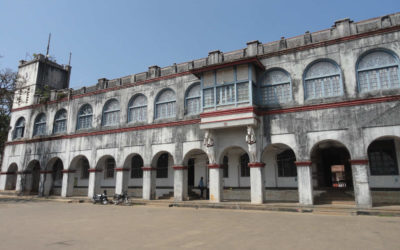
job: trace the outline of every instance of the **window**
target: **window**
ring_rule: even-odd
[[[105,103],[103,110],[102,125],[104,126],[108,126],[117,125],[119,122],[119,114],[120,112],[119,103],[116,99],[112,99],[108,101]]]
[[[391,89],[400,87],[399,74],[399,62],[397,58],[393,55],[385,51],[380,50],[374,51],[363,56],[357,65],[358,82],[359,92],[366,92],[381,89]]]
[[[296,177],[297,175],[297,169],[295,163],[296,159],[293,150],[289,149],[288,149],[278,154],[277,157],[278,173],[278,177]]]
[[[319,61],[310,65],[306,71],[304,79],[305,95],[305,99],[315,99],[329,97],[339,96],[343,94],[343,90],[340,70],[338,66],[334,63],[330,61]]]
[[[222,170],[223,168],[223,178],[228,178],[229,176],[229,169],[228,160],[228,156],[224,156],[223,159]]]
[[[186,112],[185,113],[190,115],[193,114],[198,114],[201,112],[200,101],[201,100],[200,84],[198,83],[196,83],[191,86],[190,87],[186,94],[185,101]]]
[[[88,179],[89,177],[89,163],[87,159],[85,158],[84,158],[80,160],[81,164],[81,179]]]
[[[156,100],[156,108],[155,117],[156,119],[174,117],[176,114],[175,106],[176,104],[175,92],[170,89],[167,89],[162,91],[159,95]]]
[[[274,70],[267,71],[264,77],[260,88],[261,102],[263,104],[275,104],[286,103],[292,100],[291,80],[289,75],[287,72],[280,69],[272,69]]]
[[[24,134],[25,126],[25,119],[22,117],[18,119],[15,126],[15,130],[14,132],[13,139],[16,139],[23,138]]]
[[[115,161],[113,158],[109,158],[106,160],[105,173],[105,179],[109,179],[114,178]]]
[[[61,160],[59,159],[54,163],[52,175],[53,179],[53,181],[62,180],[63,176],[62,169],[63,171],[63,165]]]
[[[136,156],[132,157],[131,164],[131,178],[142,178],[143,176],[143,169],[142,171],[143,163],[143,158],[138,155],[134,155]]]
[[[93,112],[92,107],[88,104],[84,104],[80,109],[78,113],[77,129],[87,129],[92,127],[92,120]]]
[[[158,158],[157,165],[156,174],[156,178],[168,178],[168,163],[169,157],[168,153],[164,153]]]
[[[249,157],[247,153],[243,154],[240,158],[241,175],[241,177],[250,177],[250,169],[248,165],[249,161]]]
[[[62,133],[66,131],[67,123],[67,111],[64,109],[62,109],[58,111],[55,116],[53,128],[53,133],[55,134]]]
[[[130,101],[128,105],[128,122],[135,122],[146,121],[147,119],[147,100],[145,96],[141,94],[134,96]]]
[[[381,141],[376,141],[371,144],[368,149],[368,153],[370,169],[371,175],[397,175],[399,174],[396,154],[394,140],[379,140]]]
[[[42,113],[38,115],[35,120],[34,127],[33,135],[35,136],[44,135],[46,134],[46,117],[44,113]]]

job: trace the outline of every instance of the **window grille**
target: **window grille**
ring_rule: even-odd
[[[241,173],[241,177],[250,177],[250,169],[248,165],[249,161],[249,157],[247,153],[246,153],[242,155],[241,154],[240,161]]]
[[[128,122],[135,122],[146,121],[147,119],[147,99],[144,95],[140,94],[132,98],[128,106]]]
[[[53,174],[52,172],[53,181],[62,180],[63,176],[62,172],[63,168],[63,165],[61,160],[59,158],[55,163],[53,167]]]
[[[371,175],[398,175],[399,173],[395,148],[394,140],[382,140],[380,141],[376,141],[371,144],[368,149],[368,153],[370,168]]]
[[[174,91],[170,90],[171,89],[167,89],[162,91],[162,92],[158,97],[156,101],[156,110],[155,115],[156,113],[156,119],[164,118],[175,117],[176,113],[175,104],[176,106],[176,100]]]
[[[223,159],[222,170],[223,168],[223,178],[227,178],[229,177],[229,173],[228,156],[224,156]]]
[[[292,96],[291,83],[290,77],[288,73],[282,70],[278,69],[274,69],[266,73],[261,85],[261,103],[266,105],[271,104],[275,104],[286,103],[292,100]]]
[[[85,104],[85,105],[81,107],[78,113],[78,116],[77,129],[84,129],[91,128],[92,126],[92,120],[93,112],[92,108],[89,104]]]
[[[24,134],[25,126],[25,119],[22,117],[18,119],[15,126],[14,139],[23,138]]]
[[[233,85],[225,85],[217,87],[216,90],[217,95],[216,97],[217,105],[221,105],[230,104],[235,102],[235,85],[231,84]]]
[[[168,163],[169,157],[168,153],[164,153],[158,158],[157,162],[156,177],[157,178],[168,178]]]
[[[214,106],[214,88],[207,88],[209,89],[204,89],[203,92],[203,97],[204,107],[209,107]]]
[[[197,114],[201,112],[200,101],[201,99],[200,84],[198,83],[192,85],[186,95],[185,100],[186,110],[186,114]]]
[[[143,176],[143,169],[142,171],[143,163],[143,158],[138,155],[134,155],[136,156],[132,157],[131,164],[131,178],[142,178]]]
[[[339,96],[343,94],[342,83],[341,79],[340,70],[338,66],[331,62],[327,61],[320,61],[313,64],[307,71],[305,75],[305,91],[306,99],[315,99],[329,97]]]
[[[33,135],[36,136],[41,135],[45,135],[46,133],[46,117],[44,113],[41,113],[36,117],[34,125],[34,131]]]
[[[115,162],[115,160],[111,158],[109,158],[106,160],[106,164],[105,179],[109,179],[114,178]]]
[[[80,160],[81,164],[81,179],[88,179],[89,177],[89,168],[90,168],[88,160],[85,158]]]
[[[65,109],[61,109],[63,110],[60,110],[56,113],[54,121],[53,133],[55,134],[62,133],[66,131],[67,123],[67,113]]]
[[[103,109],[103,114],[102,125],[104,126],[108,126],[117,125],[119,122],[119,114],[120,112],[119,103],[116,99],[112,99],[112,100],[107,101]]]
[[[277,155],[278,175],[278,177],[293,177],[297,176],[297,168],[295,164],[296,159],[293,151],[294,150],[288,149]]]
[[[398,59],[394,56],[387,52],[383,51],[375,51],[362,57],[362,58],[358,64],[357,70],[358,76],[358,84],[360,92],[365,92],[382,89],[391,89],[400,87],[399,74],[399,66]]]

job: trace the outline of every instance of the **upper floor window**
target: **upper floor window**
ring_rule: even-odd
[[[242,155],[241,154],[240,160],[241,176],[242,177],[250,177],[250,167],[248,166],[249,162],[249,157],[247,153],[246,153]]]
[[[186,94],[185,100],[186,114],[197,114],[201,112],[200,101],[201,100],[200,85],[199,83],[195,83],[189,88]]]
[[[261,85],[261,104],[276,104],[285,103],[291,101],[292,99],[291,80],[289,74],[285,71],[281,69],[273,69],[266,72]]]
[[[61,133],[65,132],[67,127],[67,111],[64,109],[62,109],[58,111],[55,116],[53,128],[53,132],[54,134]]]
[[[119,123],[119,116],[120,110],[119,103],[116,99],[112,99],[108,101],[107,101],[103,108],[102,125],[104,126],[108,126],[115,125]]]
[[[114,178],[115,163],[115,160],[112,158],[107,158],[106,162],[105,171],[105,179]]]
[[[13,139],[23,138],[22,137],[24,136],[25,124],[25,119],[22,117],[20,117],[17,121],[15,125],[15,131],[14,129]]]
[[[378,50],[369,53],[363,56],[357,65],[358,82],[359,92],[366,92],[381,89],[391,89],[400,87],[399,76],[399,62],[398,58],[394,55],[382,50]]]
[[[156,100],[156,106],[155,117],[156,119],[163,118],[174,117],[176,114],[176,107],[175,109],[176,104],[176,100],[175,93],[172,89],[167,89],[162,91],[159,95]]]
[[[325,60],[323,61],[318,61],[310,65],[306,70],[304,76],[305,98],[308,99],[316,99],[320,98],[329,97],[339,96],[343,94],[343,88],[341,78],[341,74],[340,69],[338,65],[332,61]]]
[[[45,135],[46,133],[46,116],[43,112],[36,117],[34,124],[34,129],[33,134],[34,136],[41,135]]]
[[[292,149],[287,149],[277,155],[278,175],[278,177],[293,177],[297,176],[297,169],[295,164],[296,158],[294,153]]]
[[[133,122],[146,121],[147,119],[147,99],[144,95],[140,94],[135,96],[130,100],[130,101],[128,105],[128,122]]]
[[[88,104],[84,104],[80,109],[78,113],[77,129],[84,129],[91,128],[92,126],[92,120],[93,112],[92,107]]]

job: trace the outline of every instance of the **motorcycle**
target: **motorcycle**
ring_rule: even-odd
[[[104,192],[101,194],[95,194],[93,197],[93,204],[100,203],[104,205],[108,204],[109,200],[108,202],[107,193],[105,189]]]
[[[131,203],[128,196],[127,191],[124,191],[123,194],[115,194],[113,200],[114,204],[117,205],[123,203],[126,205],[130,205]]]

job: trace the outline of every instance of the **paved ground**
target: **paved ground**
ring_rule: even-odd
[[[104,206],[100,205],[37,201],[17,201],[0,199],[0,249],[400,249],[400,217],[341,216],[306,214],[278,212],[204,209],[146,206],[139,205],[128,207],[110,205]]]

